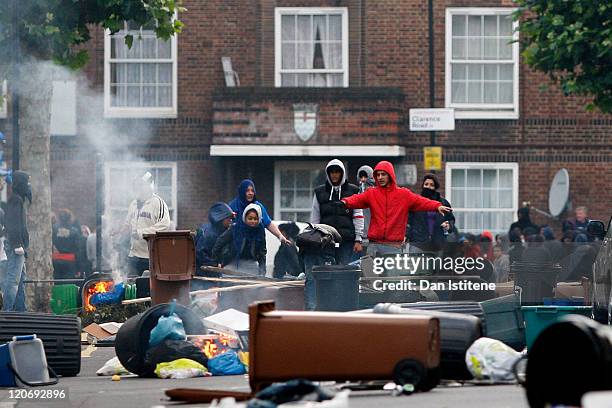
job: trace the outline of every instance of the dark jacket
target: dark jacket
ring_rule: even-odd
[[[331,205],[334,202],[340,201],[341,198],[346,198],[358,193],[358,187],[352,184],[348,183],[343,184],[339,196],[336,194],[331,194],[332,190],[332,185],[326,182],[325,184],[320,186],[315,189],[315,195],[319,204],[320,216],[320,223],[332,226],[339,232],[342,237],[343,241],[355,241],[355,228],[353,222],[353,211],[342,207]],[[330,199],[330,195],[334,196]]]
[[[198,228],[195,240],[196,252],[196,273],[199,273],[201,266],[215,266],[219,263],[213,258],[213,248],[218,238],[226,229],[223,225],[223,220],[232,216],[232,209],[226,204],[222,202],[217,202],[211,206],[208,217],[209,222],[202,225]],[[227,263],[230,259],[222,259],[222,263]]]
[[[287,274],[297,276],[304,271],[303,265],[300,261],[297,248],[293,245],[280,245],[279,249],[274,258],[274,266],[273,277],[279,279]]]
[[[243,242],[239,252],[239,258],[233,245],[234,241],[234,232],[237,227],[234,223],[230,228],[221,234],[214,245],[212,251],[213,258],[218,263],[224,264],[225,259],[233,260],[237,258],[249,260],[254,260],[258,262],[260,270],[265,270],[266,256],[267,251],[265,241],[258,242],[245,239]]]
[[[409,223],[407,226],[407,241],[424,250],[429,251],[437,251],[445,247],[447,239],[443,229],[440,225],[447,220],[451,227],[449,232],[453,231],[455,220],[454,215],[450,212],[444,215],[437,212],[427,212],[421,211],[415,212],[411,211],[409,214]],[[449,202],[440,196],[439,192],[435,192],[435,194],[431,199],[437,201],[443,205],[449,207],[451,206]],[[429,228],[429,219],[431,213],[434,217],[433,226],[433,231],[430,235]]]
[[[5,220],[5,224],[7,236],[7,247],[14,249],[20,247],[27,249],[29,246],[29,235],[27,225],[27,219],[24,204],[25,199],[31,200],[31,192],[29,184],[29,175],[22,171],[15,171],[12,176],[13,180],[12,194],[7,203],[7,208]]]

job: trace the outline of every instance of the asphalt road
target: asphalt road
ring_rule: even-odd
[[[79,377],[61,378],[58,385],[50,388],[62,388],[67,390],[68,400],[60,401],[42,400],[18,401],[11,399],[10,390],[0,390],[0,408],[58,407],[127,408],[143,407],[148,408],[157,406],[204,407],[204,404],[185,404],[169,401],[164,394],[165,390],[173,388],[203,388],[248,391],[248,379],[244,376],[213,377],[177,380],[147,379],[129,376],[113,382],[110,377],[96,376],[95,372],[109,359],[114,356],[114,348],[97,348],[87,357],[82,357],[82,368]],[[412,406],[422,408],[467,408],[489,407],[503,408],[528,407],[522,387],[514,385],[482,386],[465,385],[456,387],[440,386],[427,393],[419,393],[408,396],[394,397],[384,391],[355,391],[350,394],[349,407],[353,408],[392,407],[401,407]]]

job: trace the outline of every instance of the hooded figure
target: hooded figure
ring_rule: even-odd
[[[529,207],[523,207],[518,209],[517,214],[519,220],[511,224],[510,229],[519,228],[521,232],[525,237],[529,235],[534,235],[539,233],[540,227],[532,222],[530,219],[529,211]]]
[[[199,227],[196,236],[196,275],[200,272],[201,266],[216,266],[217,264],[212,254],[212,250],[217,239],[226,229],[230,227],[234,214],[231,208],[225,202],[216,202],[210,207],[208,217],[209,222]]]
[[[249,204],[245,208],[242,214],[240,222],[236,222],[217,239],[212,251],[214,259],[220,264],[224,266],[224,254],[227,254],[232,261],[228,264],[230,269],[235,269],[247,272],[251,272],[250,266],[257,261],[257,274],[261,276],[265,276],[266,270],[266,250],[265,229],[262,223],[263,212],[260,206],[256,204]],[[247,218],[252,211],[257,215],[257,223],[252,226]]]
[[[327,165],[325,170],[326,176],[326,184],[315,187],[311,215],[311,224],[325,224],[334,227],[342,237],[342,242],[336,253],[336,263],[341,264],[348,264],[352,259],[352,252],[360,252],[364,224],[363,211],[359,209],[351,210],[333,205],[342,199],[358,193],[359,189],[356,185],[347,182],[346,173],[343,163],[337,159],[333,159]]]
[[[376,187],[369,189],[363,193],[342,199],[346,207],[350,209],[357,208],[369,208],[371,212],[371,221],[368,232],[368,238],[370,242],[380,243],[400,248],[404,241],[409,211],[450,211],[447,207],[441,206],[440,202],[428,199],[412,192],[409,189],[397,186],[393,165],[387,161],[381,161],[375,166],[374,173]],[[382,180],[388,180],[384,185],[380,185]],[[379,172],[383,172],[379,181]],[[385,179],[385,174],[389,176]]]
[[[357,181],[360,193],[362,193],[370,187],[375,187],[375,182],[373,176],[374,171],[371,167],[367,165],[363,165],[358,169],[357,174]],[[367,178],[366,182],[362,182],[361,179],[364,175],[364,173]]]
[[[6,236],[5,249],[7,260],[6,273],[2,282],[3,304],[3,311],[25,311],[25,296],[24,283],[26,276],[25,260],[29,243],[29,237],[25,204],[26,198],[31,205],[32,199],[32,193],[28,173],[21,171],[14,171],[12,178],[12,193],[7,203],[7,209],[5,219]]]
[[[277,237],[283,244],[290,244],[289,240],[284,237],[276,225],[272,221],[264,205],[257,200],[255,186],[253,181],[249,179],[241,180],[241,182],[238,187],[237,196],[233,200],[229,202],[229,205],[234,212],[238,215],[243,214],[246,207],[250,204],[256,204],[260,207],[262,214],[261,220],[264,227]],[[241,219],[239,218],[236,223],[242,223]]]
[[[171,222],[168,207],[162,198],[153,192],[154,188],[151,174],[147,171],[143,176],[134,180],[134,190],[136,197],[130,204],[128,208],[128,214],[125,221],[125,225],[129,228],[131,236],[130,251],[128,256],[129,276],[140,276],[144,270],[149,269],[149,254],[148,245],[143,236],[146,234],[152,234],[169,230]]]
[[[424,251],[439,251],[445,247],[448,233],[452,232],[454,227],[455,219],[453,214],[449,213],[442,215],[436,211],[420,212],[415,212],[411,211],[409,215],[409,223],[406,235],[408,242]],[[450,203],[440,195],[438,191],[440,184],[436,176],[432,174],[426,174],[423,179],[421,196],[433,200],[437,201],[442,205],[450,207]],[[428,179],[427,185],[433,184],[434,189],[425,186]],[[443,223],[448,226],[447,231],[443,227]]]

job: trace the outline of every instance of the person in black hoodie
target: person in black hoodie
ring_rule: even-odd
[[[216,202],[210,207],[208,215],[209,222],[203,225],[198,229],[196,237],[196,275],[200,275],[201,266],[217,266],[218,262],[214,258],[212,252],[214,246],[219,236],[229,228],[234,217],[234,213],[228,204],[221,202]]]
[[[304,270],[303,264],[300,260],[297,248],[295,242],[300,231],[298,225],[294,222],[280,224],[278,227],[281,232],[291,243],[291,245],[281,245],[274,259],[274,263],[273,278],[282,279],[287,274],[295,276],[299,276]]]
[[[25,260],[29,243],[29,237],[25,205],[26,198],[31,205],[32,199],[32,194],[29,175],[22,171],[15,171],[12,176],[12,194],[8,201],[5,222],[7,237],[5,244],[5,249],[8,260],[5,278],[2,284],[3,300],[3,311],[26,311],[24,283],[26,277]]]
[[[427,252],[436,252],[445,248],[448,234],[454,230],[455,218],[451,211],[443,215],[435,211],[431,212],[414,212],[410,211],[408,221],[406,239],[411,245],[416,246],[419,250]],[[437,177],[433,174],[426,174],[423,178],[421,196],[437,201],[447,207],[452,207],[446,199],[442,197],[438,191],[440,184]]]
[[[516,228],[518,228],[525,238],[530,235],[535,235],[539,233],[540,227],[531,221],[530,216],[529,207],[523,207],[518,209],[517,213],[518,221],[512,223],[510,227],[509,232]]]

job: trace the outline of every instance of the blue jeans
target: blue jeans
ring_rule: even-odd
[[[335,259],[330,253],[305,253],[303,258],[306,277],[304,291],[304,306],[306,311],[311,311],[316,309],[316,287],[312,271],[313,267],[326,264],[335,264]]]
[[[26,311],[24,281],[26,277],[25,255],[15,255],[14,248],[6,247],[7,265],[5,278],[2,283],[3,301],[3,311]]]

